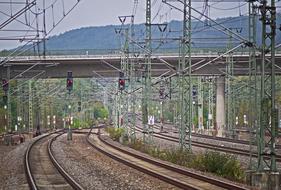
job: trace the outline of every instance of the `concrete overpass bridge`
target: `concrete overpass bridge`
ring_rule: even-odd
[[[114,54],[110,54],[106,55],[67,55],[39,57],[37,56],[29,56],[15,57],[7,61],[3,57],[0,61],[6,64],[0,65],[0,78],[7,78],[7,70],[10,69],[10,78],[30,78],[36,76],[40,78],[65,78],[68,71],[72,71],[75,78],[83,78],[98,77],[96,73],[97,73],[104,77],[118,77],[121,66],[121,59],[120,55]],[[227,54],[209,53],[197,53],[192,55],[192,75],[199,75],[224,76],[225,74],[226,60]],[[152,74],[154,77],[162,75],[168,76],[176,74],[179,58],[178,54],[172,53],[167,54],[158,54],[152,55]],[[234,66],[234,75],[248,75],[248,63],[249,57],[248,52],[236,52],[233,54]],[[132,58],[131,59],[135,64],[136,71],[141,74],[144,64],[144,57]],[[276,73],[281,75],[281,52],[277,52],[276,57]],[[259,54],[257,54],[257,65],[261,64],[261,58]]]
[[[109,54],[105,55],[72,55],[46,56],[45,58],[33,56],[16,57],[8,61],[2,58],[1,62],[7,62],[0,66],[0,78],[7,78],[8,70],[10,73],[10,78],[29,78],[33,77],[40,78],[66,78],[67,71],[73,71],[73,78],[90,78],[94,77],[98,78],[103,77],[119,77],[119,73],[121,66],[121,59],[120,54]],[[197,76],[217,76],[216,85],[216,121],[219,128],[225,126],[225,88],[224,79],[226,67],[226,60],[227,54],[209,53],[207,54],[201,53],[192,54],[192,75]],[[169,53],[171,54],[156,54],[152,55],[152,75],[156,77],[161,75],[166,76],[176,75],[179,58],[178,54]],[[249,52],[236,52],[233,54],[234,66],[234,75],[248,75],[249,67]],[[145,61],[143,57],[135,57],[130,59],[135,63],[136,71],[141,75]],[[276,74],[281,74],[281,52],[276,52]],[[261,56],[257,53],[257,66],[261,65]]]

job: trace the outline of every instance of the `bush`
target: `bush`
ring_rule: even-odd
[[[168,149],[163,152],[159,158],[173,163],[178,165],[187,166],[188,164],[191,160],[192,156],[188,151],[180,149]],[[163,157],[164,156],[166,157]]]
[[[73,126],[71,127],[75,129],[82,128],[87,128],[91,126],[92,126],[92,121],[88,120],[90,121],[85,121],[77,119],[74,119]]]
[[[237,159],[232,158],[231,159],[227,161],[223,167],[223,177],[225,177],[229,179],[236,179],[238,181],[243,181],[245,177],[245,174],[241,167],[240,163],[236,160]]]
[[[124,128],[117,128],[111,127],[107,127],[106,130],[106,132],[108,132],[110,137],[115,141],[119,141],[120,137],[124,135],[125,131]]]
[[[142,152],[145,152],[145,146],[143,142],[141,141],[143,140],[137,139],[136,140],[130,143],[129,146],[129,147]]]
[[[238,160],[233,156],[221,153],[215,152],[205,152],[204,154],[200,154],[195,157],[192,161],[189,166],[198,170],[203,171],[210,172],[226,178],[231,179],[229,180],[243,181],[245,174]]]
[[[213,152],[209,151],[195,155],[186,150],[178,149],[166,149],[162,150],[156,146],[144,144],[142,140],[138,139],[133,140],[135,141],[129,142],[125,142],[128,146],[134,149],[150,155],[153,157],[179,165],[196,169],[201,171],[214,173],[215,174],[227,178],[231,180],[242,182],[245,178],[245,173],[236,157],[230,155],[217,152]],[[114,140],[118,140],[124,132],[124,128],[113,128],[111,127],[106,129],[110,136]]]
[[[229,156],[225,154],[221,154],[217,152],[206,152],[204,156],[204,160],[203,163],[207,172],[215,173],[219,175],[222,175],[223,171],[223,167],[229,159]]]

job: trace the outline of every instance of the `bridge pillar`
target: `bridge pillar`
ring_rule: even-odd
[[[218,133],[217,135],[221,137],[225,126],[225,77],[221,77],[216,79],[216,126],[215,126]]]

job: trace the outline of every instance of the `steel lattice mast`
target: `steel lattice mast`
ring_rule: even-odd
[[[225,103],[226,103],[227,112],[226,113],[226,118],[227,130],[228,134],[233,134],[234,122],[235,114],[234,116],[234,111],[233,92],[234,92],[233,89],[232,84],[234,72],[233,71],[233,52],[229,52],[227,55],[226,60],[226,76],[225,87],[226,99],[227,99]],[[228,45],[227,50],[228,51],[232,49],[232,35],[233,34],[229,33],[229,41]]]
[[[253,169],[252,160],[253,149],[253,145],[255,140],[254,134],[254,130],[258,128],[258,114],[254,114],[257,112],[258,108],[257,101],[258,103],[257,75],[256,54],[256,46],[255,48],[256,40],[256,10],[253,2],[249,2],[249,8],[248,6],[249,12],[249,42],[251,43],[249,47],[249,82],[248,86],[249,94],[249,102],[250,100],[249,107],[249,115],[248,113],[249,120],[250,132],[249,143],[250,161],[249,165],[249,169]]]
[[[29,99],[28,103],[29,102],[28,106],[29,104],[29,113],[28,117],[29,125],[29,132],[32,132],[33,130],[33,110],[32,95],[33,95],[32,90],[32,80],[29,80],[29,84],[28,82],[29,88],[29,96],[28,101]]]
[[[179,127],[178,127],[180,131],[179,135],[179,140],[181,149],[186,148],[191,151],[191,141],[192,119],[192,90],[191,67],[191,0],[184,0],[183,5],[184,5],[183,10],[184,15],[183,22],[183,37],[181,43],[180,58],[178,70],[179,76],[178,75],[179,89],[178,99],[179,119]]]
[[[148,118],[151,114],[151,106],[150,102],[151,92],[151,54],[152,50],[151,45],[151,0],[146,0],[146,24],[145,22],[146,32],[145,47],[147,51],[146,52],[145,56],[144,75],[144,81],[143,85],[144,85],[142,93],[143,96],[142,101],[142,114],[143,128],[145,132],[149,134],[149,129],[147,129],[148,122]]]
[[[11,105],[11,83],[10,70],[10,66],[8,66],[7,69],[7,77],[8,83],[7,98],[7,128],[9,132],[9,129],[12,133],[12,120]]]
[[[262,43],[261,54],[262,58],[261,67],[261,89],[260,96],[261,100],[260,111],[260,127],[257,138],[258,142],[258,171],[264,171],[268,169],[271,171],[277,171],[276,164],[276,157],[275,146],[277,133],[277,129],[278,121],[277,122],[278,110],[276,109],[275,96],[275,48],[276,26],[276,13],[275,0],[271,0],[270,4],[266,1],[262,1],[260,6],[259,6],[261,14],[262,28]],[[269,133],[269,139],[265,138],[265,133]],[[269,160],[265,160],[265,156],[269,156],[271,158]],[[265,57],[268,53],[269,57]]]
[[[129,66],[129,41],[128,37],[129,33],[129,29],[127,27],[125,30],[125,40],[124,45],[122,49],[121,66],[121,71],[124,79],[128,79],[129,74],[128,70]],[[119,95],[120,106],[121,116],[122,114],[123,123],[122,127],[124,127],[126,131],[127,135],[128,133],[128,100],[127,102],[128,94],[124,89],[124,93],[121,89]],[[123,26],[123,23],[122,24]]]
[[[128,121],[130,126],[130,136],[131,140],[135,140],[136,136],[135,132],[136,120],[136,112],[135,108],[136,104],[136,96],[134,92],[133,94],[133,90],[135,89],[136,80],[135,82],[136,77],[135,68],[135,59],[133,58],[131,59],[129,59],[129,89],[128,87],[129,95],[129,108],[128,112],[130,115],[130,120]],[[134,15],[132,15],[131,18],[131,22],[130,33],[131,39],[134,39],[135,35],[134,26]],[[135,56],[135,49],[133,45],[131,50]]]

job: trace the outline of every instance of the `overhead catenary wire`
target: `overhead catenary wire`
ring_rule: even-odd
[[[239,41],[247,42],[249,41],[242,36],[230,30],[226,27],[221,24],[220,24],[216,21],[212,19],[206,15],[203,14],[204,17],[212,22],[213,22],[218,26],[222,28],[214,27],[216,26],[212,25],[210,26],[212,27],[228,36],[231,34],[229,34],[230,32],[233,36],[232,37]],[[179,8],[171,4],[164,0],[163,1],[164,3],[174,8],[175,9],[180,11],[180,12],[184,11]],[[190,8],[194,11],[198,13],[198,14],[202,14],[197,10],[195,9],[191,6]],[[191,15],[191,17],[199,21],[200,22],[205,23],[196,17]],[[184,3],[180,0],[176,0],[179,2]],[[188,7],[190,6],[188,5],[187,5]]]
[[[10,60],[12,58],[7,58],[13,56],[18,50],[22,50],[22,49],[30,44],[34,40],[37,40],[38,47],[40,43],[41,42],[43,41],[43,37],[41,40],[39,38],[35,38],[32,40],[30,40],[24,45],[17,48],[3,60],[0,62],[0,66],[4,64]],[[49,35],[55,28],[58,24],[60,24],[65,17],[76,7],[81,0],[77,0],[75,4],[66,12],[64,17],[63,17],[56,23],[53,26],[50,30],[45,32],[45,36]],[[39,22],[38,25],[36,23],[36,27],[33,27],[31,28],[37,31],[37,35],[39,34],[38,32],[44,32],[43,30],[39,30]],[[35,47],[37,45],[35,44],[34,44],[30,46],[32,47],[28,47],[28,49],[31,49]],[[35,22],[38,15],[36,17],[36,14],[32,22],[33,23]],[[21,52],[17,55],[23,54],[23,52]],[[53,2],[55,3],[58,1],[56,0]],[[26,33],[27,36],[28,32],[28,30]],[[25,52],[28,50],[24,51]]]
[[[1,59],[0,66],[1,66],[5,64],[14,57],[10,57],[17,53],[17,55],[17,56],[21,54],[22,54],[28,50],[36,47],[37,45],[37,53],[39,56],[40,59],[40,50],[39,48],[40,42],[42,42],[48,34],[50,34],[55,27],[74,9],[78,4],[80,1],[81,0],[77,0],[77,1],[72,8],[70,8],[58,22],[47,32],[46,33],[45,26],[43,31],[45,35],[43,39],[40,39],[39,36],[39,32],[40,32],[39,28],[39,24],[38,15],[40,15],[36,13],[38,9],[36,4],[35,7],[35,15],[34,22],[36,22],[36,28],[32,28],[35,29],[36,29],[37,34],[35,38],[30,40],[26,42],[26,44],[17,48],[11,53],[2,60]],[[38,62],[34,64],[30,67],[22,72],[11,79],[9,79],[8,83],[12,80],[16,79],[20,76],[32,69],[39,64],[40,64],[40,60]],[[37,43],[35,43],[30,46],[29,44],[35,40],[37,40]],[[26,36],[27,36],[29,31],[26,31],[25,37]],[[23,51],[20,51],[21,50],[25,48],[26,46],[27,48],[27,49]],[[44,10],[45,10],[44,8],[43,12],[44,14]],[[20,23],[24,24],[23,22]],[[19,51],[19,53],[16,52],[18,52]],[[26,19],[26,16],[25,17]]]
[[[217,7],[210,5],[211,8],[218,10],[227,11],[228,10],[232,10],[239,9],[243,7],[249,3],[242,3],[244,4],[239,4],[238,6],[227,8],[223,8]]]

